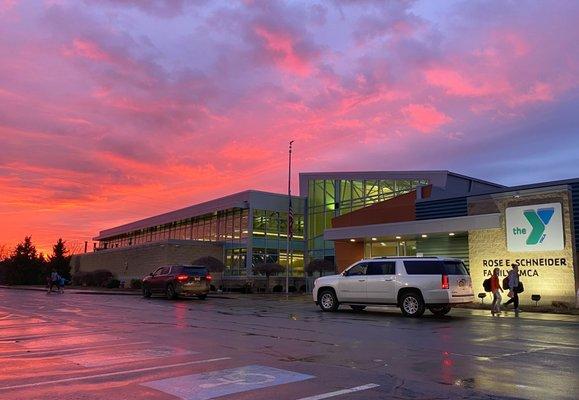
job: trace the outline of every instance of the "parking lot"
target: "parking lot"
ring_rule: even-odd
[[[579,341],[577,337],[578,317],[525,313],[516,319],[513,313],[494,318],[480,310],[453,310],[448,317],[435,318],[427,313],[423,319],[404,319],[398,310],[369,309],[358,314],[346,309],[336,313],[323,313],[306,298],[244,296],[168,301],[161,298],[144,299],[138,296],[88,295],[67,293],[47,295],[42,292],[0,289],[0,398],[5,399],[238,399],[278,399],[282,400],[426,398],[457,399],[521,398],[542,399],[579,399]]]

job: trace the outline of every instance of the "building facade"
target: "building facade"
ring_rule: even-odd
[[[139,277],[135,274],[122,274],[127,249],[137,249],[142,254],[162,244],[169,246],[176,243],[185,246],[189,243],[193,247],[199,250],[201,244],[213,245],[206,255],[216,256],[214,250],[216,246],[222,250],[219,258],[226,264],[225,277],[244,277],[252,274],[252,266],[261,263],[278,263],[285,266],[288,262],[287,243],[288,197],[280,194],[249,190],[171,212],[155,216],[103,231],[93,239],[98,242],[93,253],[80,256],[80,260],[75,260],[81,270],[94,269],[97,264],[126,279]],[[290,243],[289,263],[291,276],[303,276],[305,244],[304,235],[304,200],[296,196],[292,198],[293,220],[293,237]],[[165,263],[184,262],[193,263],[194,257],[188,260],[164,258]],[[196,251],[195,254],[201,256],[203,252]]]
[[[346,268],[350,263],[363,257],[391,255],[442,256],[461,258],[470,270],[475,291],[484,292],[482,282],[492,274],[493,268],[499,268],[501,276],[505,276],[514,264],[518,264],[520,277],[526,287],[521,299],[523,304],[534,304],[533,295],[545,304],[559,302],[576,305],[579,285],[577,259],[579,212],[579,178],[514,187],[490,188],[474,193],[459,195],[428,186],[408,194],[333,220],[333,228],[325,230],[325,239],[334,241],[338,271]]]
[[[105,268],[126,279],[138,277],[143,271],[131,267],[131,260],[149,260],[153,263],[193,262],[193,256],[219,255],[226,266],[224,278],[242,281],[255,278],[252,267],[260,263],[277,263],[290,266],[291,285],[301,287],[305,276],[304,267],[312,259],[325,259],[335,263],[337,272],[363,257],[392,256],[448,256],[462,259],[470,270],[475,287],[479,287],[494,267],[499,267],[504,275],[513,263],[518,263],[529,294],[539,294],[546,301],[574,302],[578,285],[577,262],[577,230],[579,226],[579,179],[510,187],[446,171],[372,171],[368,172],[340,172],[300,173],[300,195],[292,197],[294,222],[289,254],[287,250],[288,195],[249,190],[102,231],[95,239],[98,243],[93,253],[81,255],[73,260],[75,270]],[[279,279],[276,283],[283,285],[285,280]]]

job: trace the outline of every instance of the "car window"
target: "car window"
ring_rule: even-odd
[[[366,275],[367,263],[359,263],[348,270],[347,276],[349,276]]]
[[[408,260],[403,262],[408,275],[441,275],[443,270],[443,262],[438,260]]]
[[[190,276],[205,276],[209,273],[208,272],[207,268],[203,267],[194,267],[184,266],[179,268],[181,269],[180,273],[186,274]]]
[[[366,275],[391,275],[395,274],[395,262],[388,261],[390,262],[372,262],[368,263],[367,268]]]
[[[459,261],[444,261],[444,269],[446,274],[449,275],[468,275],[468,272],[463,262]]]
[[[163,267],[159,273],[159,275],[167,275],[169,273],[170,269],[170,267]]]
[[[153,276],[157,276],[161,274],[161,271],[164,269],[161,267],[159,268],[153,272]]]

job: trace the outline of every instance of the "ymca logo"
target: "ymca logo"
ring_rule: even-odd
[[[535,206],[526,206],[510,207],[505,210],[506,218],[506,226],[507,246],[509,251],[515,252],[560,250],[564,249],[564,240],[562,218],[562,208],[560,203],[551,203],[549,204],[542,204]]]
[[[549,223],[555,211],[553,207],[547,208],[540,208],[536,210],[525,210],[523,214],[531,226],[531,231],[526,240],[526,245],[536,245],[543,242],[546,236],[545,229]],[[513,235],[527,235],[527,229],[523,227],[513,227]]]

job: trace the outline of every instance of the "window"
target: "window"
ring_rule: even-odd
[[[359,263],[348,270],[347,275],[348,276],[353,276],[366,275],[367,265],[367,263]]]
[[[190,276],[205,276],[209,273],[206,267],[181,266],[179,267],[174,267],[175,272],[186,274]]]
[[[468,273],[465,266],[462,262],[458,261],[445,261],[444,264],[444,270],[447,275],[468,275]]]
[[[170,267],[162,267],[159,272],[159,275],[167,275],[169,273],[170,269]]]
[[[395,262],[369,262],[367,268],[366,275],[391,275],[395,274]]]
[[[161,275],[163,268],[161,267],[162,268],[158,268],[153,274],[153,276],[157,276]]]
[[[443,270],[443,262],[436,260],[413,260],[411,261],[404,261],[404,265],[406,270],[409,275],[441,275]]]

